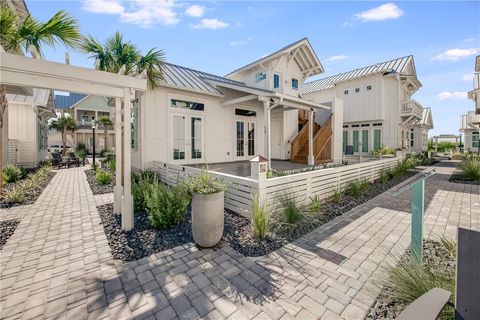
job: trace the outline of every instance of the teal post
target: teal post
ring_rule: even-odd
[[[412,194],[412,198],[411,209],[412,213],[411,240],[411,253],[414,261],[419,265],[422,263],[423,249],[423,226],[424,204],[424,190],[425,180],[423,179],[418,181],[411,186]]]

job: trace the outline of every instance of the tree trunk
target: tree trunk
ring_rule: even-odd
[[[4,118],[5,110],[6,112],[8,106],[8,102],[6,98],[6,89],[5,85],[1,84],[0,87],[0,198],[4,197],[3,196],[3,142],[3,134]]]
[[[66,153],[66,130],[67,130],[65,126],[62,130],[62,136],[63,150],[63,154],[65,157]]]

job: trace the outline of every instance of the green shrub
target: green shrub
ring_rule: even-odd
[[[356,180],[349,183],[347,189],[349,194],[354,197],[357,197],[368,191],[368,190],[370,183],[366,180]]]
[[[338,204],[340,203],[343,197],[343,194],[341,190],[339,189],[336,190],[335,189],[332,195],[332,199],[333,203]]]
[[[479,181],[480,179],[480,161],[478,158],[470,157],[470,158],[463,160],[459,165],[460,175],[465,179],[473,181]]]
[[[116,164],[115,160],[110,160],[106,162],[106,166],[111,173],[115,172],[116,168]]]
[[[147,211],[150,225],[156,228],[166,228],[179,223],[187,211],[190,200],[189,195],[185,192],[185,188],[180,186],[169,188],[160,183],[153,183],[144,194]]]
[[[25,170],[13,164],[7,164],[3,169],[3,181],[6,183],[16,182],[17,181],[24,177],[25,173]]]
[[[455,256],[449,256],[452,244],[451,240],[441,240],[440,245],[428,251],[424,251],[423,265],[419,265],[410,260],[403,260],[396,266],[388,269],[389,277],[385,284],[388,295],[397,303],[404,307],[410,304],[422,295],[435,287],[439,287],[454,293],[455,291],[455,268],[448,264],[448,260],[455,261]],[[454,308],[447,306],[438,319],[454,319]]]
[[[100,153],[100,157],[106,157],[107,153],[108,155],[108,150],[106,149],[102,149]]]
[[[216,193],[227,190],[227,187],[223,181],[219,179],[213,177],[208,174],[208,169],[201,174],[197,176],[190,178],[186,180],[185,185],[190,193],[194,193],[203,195],[207,195]]]
[[[256,238],[260,240],[264,240],[270,228],[270,212],[267,207],[266,203],[261,203],[259,199],[258,195],[255,195],[253,199],[252,206],[250,214],[251,214],[251,221],[252,231]]]
[[[323,205],[322,207],[322,202],[318,195],[316,195],[312,197],[309,197],[309,203],[308,208],[309,212],[316,213],[321,213],[322,211]]]
[[[384,185],[389,181],[392,175],[392,173],[388,170],[383,170],[380,172],[380,176],[379,178],[380,182]]]
[[[96,163],[98,162],[94,162],[92,163],[91,164],[91,169],[96,172],[96,171],[100,169],[98,164]]]
[[[374,155],[394,155],[395,153],[395,149],[390,147],[385,147],[387,146],[383,145],[381,147],[376,150],[372,151],[371,154]]]
[[[75,152],[76,156],[80,159],[85,159],[87,155],[87,151],[84,149],[77,149]]]
[[[282,204],[284,216],[284,221],[289,224],[294,224],[300,220],[302,216],[301,210],[299,209],[297,204],[295,195],[291,194],[284,194],[280,199],[281,204]]]
[[[159,183],[155,175],[151,176],[144,175],[144,177],[137,180],[133,180],[132,183],[131,190],[134,204],[134,208],[135,212],[146,211],[146,207],[145,196],[146,193],[150,192],[150,190],[156,188]]]
[[[6,192],[5,197],[5,201],[11,204],[18,204],[24,201],[26,196],[26,192],[23,188],[19,186],[16,186]]]
[[[105,185],[110,183],[113,179],[112,174],[101,169],[97,169],[96,172],[96,181],[101,185]]]

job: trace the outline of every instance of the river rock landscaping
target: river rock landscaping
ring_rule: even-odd
[[[0,249],[1,250],[7,241],[14,232],[16,228],[20,222],[20,220],[8,220],[4,221],[0,221]]]
[[[412,170],[401,176],[395,176],[383,184],[379,181],[369,184],[368,189],[360,195],[354,196],[344,192],[340,201],[335,203],[331,200],[322,202],[322,210],[316,213],[308,212],[302,214],[302,218],[294,224],[275,224],[264,240],[258,240],[252,232],[251,220],[225,209],[225,217],[223,237],[219,245],[228,245],[246,256],[262,256],[278,249],[312,231],[327,222],[357,206],[371,199],[401,182],[415,175],[418,171]],[[134,229],[126,232],[121,229],[121,215],[113,213],[113,204],[108,204],[97,207],[113,255],[115,259],[125,261],[137,260],[155,253],[188,243],[193,242],[191,227],[191,215],[189,210],[179,223],[169,228],[154,228],[149,223],[148,214],[143,212],[136,212],[134,218]]]
[[[85,170],[86,177],[90,187],[94,195],[99,194],[112,193],[115,185],[115,176],[116,175],[112,174],[112,179],[109,183],[105,184],[99,184],[96,178],[96,172],[91,169],[87,169],[89,170]]]

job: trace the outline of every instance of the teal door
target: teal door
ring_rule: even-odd
[[[343,131],[343,152],[347,151],[346,150],[346,146],[348,145],[348,131]]]
[[[364,153],[368,153],[369,151],[369,140],[368,138],[369,130],[362,130],[362,152]]]
[[[358,152],[359,150],[359,131],[357,130],[353,130],[353,152]]]
[[[381,129],[375,129],[374,132],[374,150],[377,150],[381,148]]]

